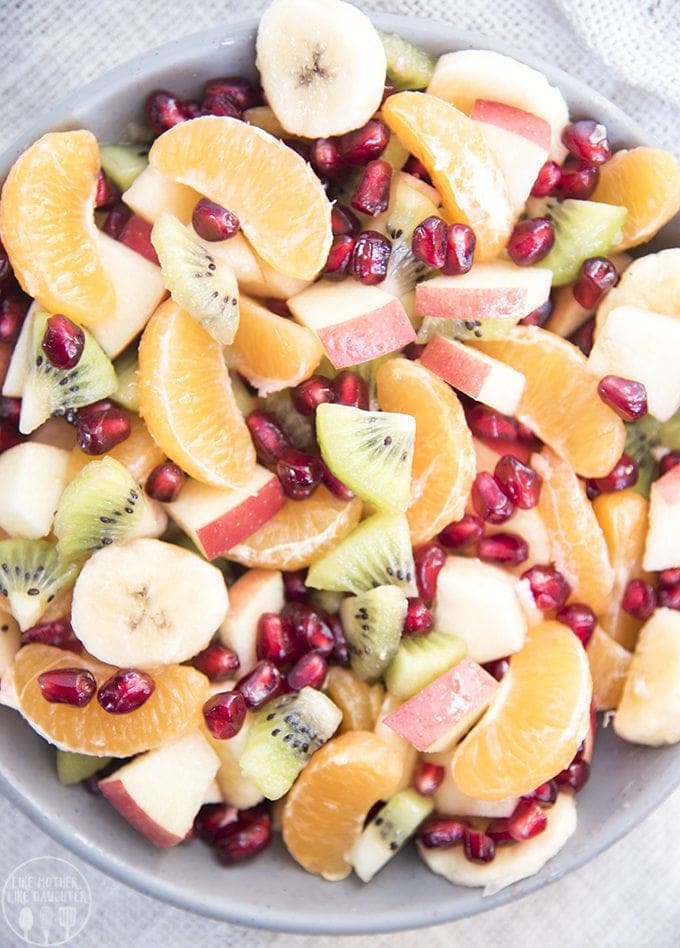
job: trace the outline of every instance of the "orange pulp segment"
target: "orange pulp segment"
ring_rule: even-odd
[[[106,455],[118,460],[129,470],[133,477],[139,484],[143,484],[153,469],[158,465],[164,462],[166,458],[165,452],[159,447],[151,437],[142,419],[136,413],[129,413],[130,425],[130,435],[126,439],[109,450]],[[93,460],[92,456],[85,453],[76,446],[71,450],[67,474],[70,481],[87,464]]]
[[[571,762],[588,728],[592,685],[586,653],[579,639],[565,625],[552,621],[544,621],[529,630],[523,649],[510,658],[510,666],[487,713],[469,733],[454,753],[451,766],[453,779],[462,792],[478,799],[497,800],[528,793],[560,772]]]
[[[593,682],[593,703],[596,711],[605,711],[617,708],[622,696],[627,675],[633,654],[608,635],[600,626],[596,627],[586,647],[586,652]]]
[[[150,698],[138,709],[127,714],[112,714],[104,711],[95,697],[82,708],[47,701],[42,695],[37,678],[44,671],[73,667],[89,669],[96,678],[98,687],[118,670],[114,667],[100,662],[86,654],[79,655],[50,646],[36,643],[24,646],[17,655],[13,667],[14,682],[20,712],[34,730],[61,749],[82,754],[123,758],[148,750],[180,737],[199,726],[201,719],[201,708],[209,693],[209,681],[198,671],[188,666],[170,665],[150,670],[156,688]]]
[[[432,95],[407,91],[388,97],[383,106],[382,115],[385,122],[408,150],[419,159],[428,170],[434,186],[440,193],[445,211],[451,220],[468,224],[474,231],[476,238],[475,261],[492,260],[505,247],[513,225],[513,213],[503,175],[478,125],[462,112],[444,100]]]
[[[461,404],[453,390],[444,382],[417,362],[399,358],[382,363],[376,373],[378,400],[382,410],[409,414],[416,418],[416,434],[411,486],[411,504],[407,512],[413,545],[418,545],[431,539],[447,524],[462,517],[476,470],[474,446]]]
[[[245,235],[259,254],[276,269],[288,275],[305,280],[312,280],[325,264],[332,240],[331,207],[320,181],[305,160],[292,149],[263,130],[235,119],[222,116],[205,116],[174,126],[158,138],[149,152],[150,165],[169,178],[189,186],[237,215]]]
[[[215,487],[227,488],[244,484],[255,469],[255,451],[245,422],[236,404],[220,343],[207,333],[192,317],[169,300],[159,306],[145,328],[139,348],[139,374],[138,393],[140,412],[153,439],[173,461],[197,480]]]
[[[351,731],[372,730],[376,723],[385,694],[384,688],[380,682],[371,684],[359,679],[351,669],[338,666],[330,666],[324,686],[324,690],[335,704],[339,707],[343,715],[340,727],[340,732]]]
[[[506,339],[495,341],[474,341],[473,345],[492,357],[504,362],[526,375],[526,386],[516,414],[520,421],[524,422],[547,444],[572,465],[578,475],[585,478],[606,476],[616,464],[624,450],[625,430],[622,420],[599,397],[597,390],[598,379],[589,369],[585,358],[575,346],[551,332],[530,326],[515,326]]]
[[[14,164],[3,187],[0,203],[0,236],[18,280],[25,291],[50,312],[64,314],[82,324],[89,325],[111,314],[115,305],[115,290],[100,261],[94,217],[94,205],[100,161],[97,139],[87,130],[47,133],[27,149]]]
[[[349,857],[352,847],[360,833],[367,813],[374,803],[390,796],[395,790],[401,777],[402,764],[396,752],[372,733],[364,731],[349,731],[331,740],[313,755],[289,793],[282,814],[283,840],[293,858],[309,872],[333,881],[345,878],[351,871]]]

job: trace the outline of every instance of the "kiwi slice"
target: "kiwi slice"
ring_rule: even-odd
[[[671,450],[680,450],[680,409],[669,419],[661,424],[659,431],[659,441],[662,446]]]
[[[56,755],[57,774],[59,781],[62,785],[73,785],[94,775],[106,767],[111,761],[112,757],[100,757],[64,751],[57,748]]]
[[[410,486],[415,438],[415,419],[411,415],[393,412],[374,412],[340,404],[326,403],[318,406],[316,412],[316,433],[323,459],[333,474],[364,500],[380,510],[405,511],[410,501]]]
[[[139,365],[136,345],[125,350],[115,361],[114,365],[117,381],[117,387],[113,395],[114,400],[127,409],[135,413],[139,413],[138,386]]]
[[[404,514],[381,512],[369,517],[363,521],[328,553],[310,567],[305,581],[308,587],[359,593],[375,587],[391,584],[400,587],[407,596],[417,596],[417,588],[414,579],[415,570],[407,518]]]
[[[223,262],[218,263],[208,248],[172,214],[162,212],[151,231],[151,240],[158,256],[164,281],[174,301],[194,318],[216,339],[224,345],[232,344],[239,322],[239,293],[237,280],[233,269]]]
[[[392,251],[390,256],[386,278],[380,285],[385,291],[400,298],[413,290],[417,282],[436,272],[425,263],[414,256],[411,245],[414,230],[422,221],[431,216],[441,216],[439,210],[425,189],[411,175],[399,175],[395,179],[390,198],[390,205],[386,213],[385,232],[392,242]]]
[[[434,809],[433,800],[418,793],[409,787],[396,793],[383,805],[366,825],[351,852],[350,860],[356,873],[362,881],[368,882],[404,845],[411,837],[422,822]]]
[[[301,451],[316,451],[316,443],[313,416],[305,416],[297,412],[292,402],[289,388],[278,392],[271,393],[262,400],[262,408],[274,416],[293,445]]]
[[[465,641],[458,636],[435,630],[427,635],[403,638],[395,656],[385,671],[384,678],[387,689],[398,698],[405,700],[416,694],[464,658],[467,651]]]
[[[428,342],[434,335],[440,335],[446,338],[461,341],[480,340],[499,340],[507,338],[516,324],[516,320],[505,318],[493,318],[482,320],[464,320],[445,317],[438,317],[426,316],[420,326],[417,337],[417,343],[422,344]]]
[[[277,800],[287,793],[297,776],[311,757],[336,731],[342,718],[342,712],[323,692],[305,686],[300,692],[288,694],[268,702],[266,706],[255,714],[240,761],[241,770],[244,776],[252,781],[269,800]]]
[[[66,562],[59,556],[56,546],[47,540],[27,540],[20,537],[0,540],[0,594],[7,602],[8,609],[17,621],[22,632],[36,624],[56,595],[73,582],[78,568],[72,563]]]
[[[595,256],[606,256],[621,239],[621,230],[628,208],[586,200],[568,199],[560,202],[548,197],[542,203],[543,213],[536,214],[537,204],[532,204],[532,216],[548,216],[552,222],[555,232],[555,242],[549,253],[536,265],[553,271],[553,286],[563,286],[576,280],[583,260]]]
[[[57,549],[63,560],[76,560],[114,542],[131,537],[142,519],[146,506],[145,496],[125,466],[111,457],[106,456],[85,465],[64,490],[59,501],[54,521],[54,533],[58,539]]]
[[[100,146],[100,158],[101,166],[108,177],[119,190],[126,191],[146,168],[148,163],[148,147],[137,144],[106,144]]]
[[[380,37],[384,47],[387,60],[387,77],[395,87],[397,91],[425,89],[429,84],[435,68],[436,60],[422,49],[414,45],[399,35],[380,32]]]
[[[49,314],[41,309],[33,314],[30,330],[30,341],[27,372],[23,388],[19,431],[25,434],[31,433],[52,415],[66,415],[84,406],[112,395],[117,386],[116,374],[111,362],[89,331],[83,327],[85,342],[81,358],[73,369],[57,369],[47,359],[42,349],[42,343]]]
[[[347,640],[352,668],[360,679],[367,681],[379,678],[398,650],[408,602],[403,592],[395,586],[385,585],[370,590],[358,596],[345,598],[340,607],[340,616]]]

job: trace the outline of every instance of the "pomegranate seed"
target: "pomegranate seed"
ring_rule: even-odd
[[[459,521],[455,521],[447,525],[440,533],[438,539],[446,547],[450,549],[458,549],[467,545],[471,545],[480,540],[484,532],[484,521],[478,516],[471,514],[465,514]]]
[[[367,385],[363,378],[350,370],[342,370],[332,381],[334,401],[342,405],[364,409],[369,409],[369,394]]]
[[[554,195],[558,188],[560,181],[562,172],[560,167],[555,161],[547,161],[540,169],[531,191],[532,196],[537,197],[544,197]]]
[[[19,290],[10,289],[3,293],[0,303],[0,342],[12,344],[16,342],[22,328],[26,314],[30,305],[30,299]]]
[[[414,636],[426,634],[432,630],[434,626],[434,618],[431,612],[427,607],[423,600],[417,597],[412,597],[407,600],[407,611],[404,619],[402,633],[407,636]]]
[[[436,596],[438,575],[446,560],[446,554],[442,548],[433,542],[420,547],[414,551],[415,577],[419,595],[426,602],[432,602]]]
[[[196,113],[192,115],[187,113],[187,107],[189,103],[181,102],[180,106],[186,117],[196,117],[196,114],[205,114],[230,117],[239,120],[243,118],[242,110],[237,105],[230,95],[222,90],[215,89],[203,95],[200,105],[196,102]],[[189,112],[193,111],[189,105]]]
[[[605,126],[590,119],[585,119],[571,123],[565,127],[561,135],[562,142],[575,157],[591,165],[599,165],[605,163],[611,156],[611,150],[607,137],[607,131]]]
[[[374,231],[368,230],[360,233],[356,239],[348,267],[348,271],[350,275],[365,285],[375,285],[380,283],[386,278],[392,247],[390,241],[382,235]]]
[[[584,355],[588,356],[593,346],[594,337],[595,321],[594,316],[588,319],[569,336],[569,341],[578,347]]]
[[[129,415],[124,409],[116,407],[98,407],[98,402],[79,411],[77,419],[77,433],[76,440],[79,447],[83,452],[89,455],[102,455],[118,444],[126,440],[130,434],[131,429]]]
[[[202,806],[195,818],[194,828],[198,836],[207,842],[211,843],[226,832],[228,827],[232,827],[238,819],[239,813],[234,805],[223,803],[207,804]]]
[[[333,635],[334,643],[332,651],[328,657],[331,663],[347,667],[350,665],[349,649],[343,627],[339,615],[335,614],[329,614],[324,617]]]
[[[384,151],[390,139],[390,130],[381,120],[372,118],[363,127],[343,134],[339,140],[339,149],[341,157],[345,164],[351,166],[362,166],[379,157]]]
[[[147,97],[145,107],[147,119],[153,132],[159,134],[172,127],[186,120],[186,116],[181,107],[178,98],[171,93],[163,90],[156,90]]]
[[[6,420],[0,419],[0,453],[1,453],[21,443],[25,440],[14,426],[7,422]]]
[[[174,462],[166,461],[153,469],[147,477],[145,488],[147,495],[156,500],[167,503],[173,502],[177,499],[186,480],[186,475]]]
[[[285,605],[282,614],[286,620],[290,622],[295,636],[302,649],[317,652],[325,657],[331,654],[336,644],[336,639],[325,615],[308,604],[296,602],[292,602]]]
[[[366,166],[351,201],[352,208],[360,212],[375,217],[382,213],[388,208],[392,173],[392,168],[390,164],[379,158],[369,162]]]
[[[502,680],[502,679],[509,669],[510,665],[509,659],[507,657],[503,657],[483,664],[484,669],[498,681]]]
[[[282,454],[290,445],[289,441],[274,416],[266,412],[255,409],[245,419],[256,449],[258,458],[263,464],[273,468]]]
[[[580,162],[574,159],[567,159],[562,168],[558,189],[558,193],[562,198],[577,199],[587,199],[592,195],[599,181],[599,169],[595,166]]]
[[[256,639],[256,650],[257,658],[267,660],[278,666],[284,665],[294,660],[298,652],[298,643],[291,624],[286,618],[279,613],[263,613],[258,620]]]
[[[432,183],[429,173],[423,164],[415,156],[411,155],[407,160],[403,168],[403,171],[429,184]]]
[[[648,408],[646,388],[642,383],[612,375],[602,377],[598,385],[598,393],[603,402],[608,405],[625,421],[631,422],[647,414]]]
[[[202,711],[205,722],[212,736],[219,740],[229,740],[238,734],[243,725],[248,707],[256,707],[260,705],[249,705],[247,699],[239,689],[215,694],[204,703]],[[242,682],[247,680],[242,678]]]
[[[655,611],[657,603],[656,591],[650,584],[641,579],[632,579],[627,583],[622,599],[621,606],[624,611],[641,621],[646,621]]]
[[[403,351],[403,355],[410,360],[416,360],[420,358],[426,346],[423,344],[409,343]]]
[[[659,467],[660,475],[663,475],[680,463],[680,451],[677,450],[673,450],[666,453],[659,461]]]
[[[114,714],[124,714],[132,712],[141,707],[151,696],[155,689],[155,683],[153,679],[148,673],[133,669],[122,669],[112,676],[101,685],[97,692],[97,699],[100,705],[106,712]]]
[[[514,504],[521,509],[530,509],[536,506],[539,501],[542,483],[542,478],[534,469],[520,461],[512,455],[504,455],[497,463],[494,472],[494,476]]]
[[[509,819],[509,828],[512,838],[519,842],[529,839],[544,831],[547,825],[547,818],[544,811],[536,800],[521,799]]]
[[[71,705],[79,708],[87,705],[93,697],[97,689],[97,684],[93,674],[88,669],[74,667],[49,670],[41,673],[38,677],[38,682],[43,698],[49,702]]]
[[[323,271],[324,276],[329,279],[341,279],[346,276],[348,268],[355,245],[355,238],[349,234],[334,236],[332,243]]]
[[[508,520],[513,514],[516,506],[506,494],[497,480],[487,472],[480,472],[475,478],[471,491],[471,497],[473,505],[478,515],[484,520],[490,523],[499,524]]]
[[[341,203],[337,203],[332,206],[331,217],[332,232],[334,236],[345,235],[355,235],[359,233],[361,226],[359,219],[350,208]]]
[[[322,459],[319,460],[322,466],[322,483],[336,496],[344,500],[352,500],[355,496],[354,492],[333,474]]]
[[[298,601],[302,602],[306,601],[309,595],[309,591],[305,583],[307,572],[306,568],[301,570],[283,572],[284,594],[286,601]]]
[[[510,818],[496,818],[489,823],[485,831],[488,837],[493,841],[496,846],[501,846],[510,844],[515,842],[510,832]]]
[[[238,218],[233,212],[206,198],[201,198],[196,204],[192,213],[192,225],[198,236],[207,241],[222,241],[233,237],[240,230],[240,223]]]
[[[272,833],[270,816],[263,814],[251,821],[247,822],[238,821],[233,831],[219,838],[215,842],[216,855],[221,864],[230,865],[252,858],[264,849],[270,842]]]
[[[251,671],[237,682],[235,688],[242,696],[248,709],[255,709],[260,707],[279,692],[282,684],[282,675],[276,665],[267,660],[260,660]]]
[[[338,139],[334,138],[318,138],[311,143],[309,155],[309,161],[319,177],[323,179],[337,180],[347,172],[340,154]]]
[[[447,240],[448,225],[442,218],[433,215],[426,218],[414,228],[411,243],[412,251],[415,257],[429,266],[440,270],[446,262]]]
[[[28,644],[36,642],[57,647],[66,648],[71,644],[81,645],[76,637],[70,622],[63,620],[56,620],[31,627],[22,632],[21,637],[22,644]]]
[[[309,652],[299,658],[287,676],[287,682],[294,691],[300,691],[303,687],[320,688],[327,674],[327,660],[317,652]]]
[[[13,270],[7,253],[1,242],[0,245],[0,290],[7,286],[13,275]]]
[[[658,606],[676,610],[680,610],[680,585],[665,587],[660,589],[657,594]]]
[[[598,304],[606,292],[618,283],[619,276],[615,267],[606,257],[591,257],[584,261],[572,289],[575,300],[586,309],[593,310]]]
[[[535,565],[522,573],[520,578],[528,581],[537,608],[544,612],[554,609],[560,609],[566,602],[571,592],[571,588],[564,575],[551,565]]]
[[[595,629],[597,622],[595,614],[591,608],[585,603],[571,603],[558,609],[556,616],[557,621],[567,625],[581,641],[584,646],[587,645]]]
[[[545,325],[552,312],[553,306],[552,301],[549,299],[520,320],[520,325],[528,325],[537,326],[541,328]]]
[[[125,227],[132,215],[131,210],[125,205],[120,203],[112,207],[104,220],[103,231],[109,236],[116,240],[120,240]]]
[[[446,239],[446,254],[445,261],[441,269],[444,275],[461,275],[468,272],[472,267],[476,245],[476,237],[473,231],[468,225],[461,223],[453,223],[448,228]]]
[[[208,110],[204,108],[202,104],[195,100],[191,100],[179,99],[179,106],[186,120],[195,118],[203,115],[208,114]]]
[[[21,411],[21,399],[13,397],[5,396],[0,395],[0,419],[7,421],[14,425],[18,425]]]
[[[558,786],[554,779],[542,784],[529,794],[524,795],[528,799],[534,799],[544,805],[549,806],[554,804],[558,795]]]
[[[529,554],[528,544],[521,536],[510,533],[498,533],[484,537],[478,541],[476,551],[478,558],[485,562],[495,563],[509,567],[517,566],[526,561]]]
[[[483,864],[491,862],[495,856],[495,844],[493,840],[483,832],[472,828],[468,828],[465,833],[463,842],[465,855],[470,862]]]
[[[191,664],[205,675],[211,682],[221,682],[233,676],[240,666],[239,658],[232,649],[214,642],[193,657]]]
[[[514,441],[518,439],[518,426],[516,421],[480,404],[475,404],[466,414],[467,421],[472,433],[477,437],[490,440],[501,440]]]
[[[631,487],[637,482],[639,474],[639,467],[634,458],[624,453],[606,477],[589,479],[586,484],[596,491],[602,493],[616,492]]]
[[[659,572],[659,583],[661,587],[671,587],[680,584],[680,566],[663,570]]]
[[[418,765],[414,774],[412,783],[415,790],[423,796],[430,796],[434,794],[443,781],[445,776],[445,768],[441,765],[429,762],[423,761]]]
[[[430,816],[423,824],[418,833],[420,842],[427,848],[447,848],[463,841],[467,832],[470,828],[468,823],[464,820],[456,817]]]
[[[573,791],[577,792],[584,786],[588,779],[590,774],[590,766],[588,762],[583,759],[575,759],[572,763],[554,778],[558,786],[572,789]]]
[[[543,217],[520,221],[515,226],[509,238],[506,250],[512,261],[519,266],[530,266],[542,260],[548,253],[554,244],[555,238],[554,229],[550,219]]]
[[[134,213],[124,224],[118,237],[119,241],[155,265],[160,266],[159,260],[151,239],[152,224]]]
[[[247,79],[241,76],[234,77],[215,77],[206,82],[204,88],[204,96],[211,96],[220,93],[229,97],[241,112],[262,104],[262,96],[260,90]]]
[[[97,181],[97,185],[95,199],[95,207],[98,209],[108,209],[121,200],[121,193],[111,181],[104,171],[100,170]]]
[[[299,500],[309,497],[322,481],[322,470],[320,460],[317,456],[307,454],[292,447],[286,447],[276,462],[276,473],[282,485],[285,494],[292,499]]]

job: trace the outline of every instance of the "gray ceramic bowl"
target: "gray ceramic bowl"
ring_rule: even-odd
[[[401,854],[367,886],[353,878],[331,885],[299,869],[279,843],[260,859],[236,869],[222,870],[214,864],[210,851],[199,842],[168,851],[156,849],[133,831],[109,805],[77,788],[62,788],[56,780],[53,751],[11,711],[0,708],[0,785],[4,793],[46,832],[87,861],[134,888],[185,909],[229,922],[287,932],[353,934],[408,929],[453,920],[510,902],[556,880],[596,855],[629,831],[680,784],[680,752],[673,748],[656,750],[628,745],[601,728],[591,781],[578,797],[579,827],[576,835],[540,874],[484,899],[480,891],[454,887],[428,871],[413,851]],[[116,141],[131,118],[130,108],[155,87],[167,87],[182,95],[195,94],[204,80],[214,75],[252,72],[255,21],[207,31],[149,52],[90,84],[48,113],[41,116],[0,159],[1,178],[22,149],[47,129],[88,127],[102,140]],[[641,130],[601,96],[546,63],[530,61],[564,91],[574,115],[595,116],[606,123],[616,146],[641,144],[644,139]],[[450,25],[388,15],[374,17],[381,28],[400,33],[436,54],[460,48],[489,48],[525,58],[492,39],[460,32]],[[680,244],[680,234],[667,228],[660,245]]]

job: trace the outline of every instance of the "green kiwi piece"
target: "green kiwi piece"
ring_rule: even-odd
[[[405,511],[409,504],[411,473],[415,440],[415,419],[411,415],[393,412],[373,412],[342,404],[326,403],[318,406],[316,412],[316,433],[322,456],[330,471],[359,496],[379,510]]]
[[[380,32],[380,37],[384,47],[387,60],[387,77],[395,87],[397,91],[425,89],[429,84],[435,68],[436,60],[426,52],[398,35]]]
[[[659,434],[659,441],[662,446],[671,450],[680,450],[680,409],[669,419],[660,425]]]
[[[62,785],[71,785],[79,783],[104,769],[111,761],[112,757],[100,757],[64,751],[57,748],[56,755],[57,774],[59,781]]]
[[[240,761],[241,772],[270,800],[280,799],[290,788],[298,775],[313,754],[335,733],[342,719],[342,712],[324,693],[310,687],[304,687],[297,693],[291,693],[268,702],[266,706],[255,714]]]
[[[115,361],[114,365],[117,381],[117,387],[113,395],[113,399],[125,408],[135,413],[139,413],[138,386],[138,379],[139,365],[136,345],[125,350]]]
[[[316,451],[316,445],[314,423],[313,417],[300,414],[293,406],[289,388],[278,392],[269,393],[262,401],[262,408],[274,416],[293,445],[301,451]]]
[[[415,572],[408,522],[404,514],[381,512],[369,517],[363,521],[328,553],[310,566],[305,583],[310,587],[338,591],[346,591],[357,594],[372,588],[389,584],[397,586],[408,596],[418,595],[414,578]]]
[[[146,507],[145,496],[126,467],[114,458],[105,456],[85,465],[64,490],[59,501],[54,521],[54,533],[58,539],[57,548],[61,557],[66,560],[76,560],[112,543],[131,537],[142,518]]]
[[[436,630],[426,635],[404,637],[395,656],[385,671],[384,678],[387,689],[398,698],[405,700],[416,694],[464,658],[467,650],[465,643],[460,637]]]
[[[202,242],[172,214],[163,212],[158,218],[151,232],[151,240],[158,256],[164,281],[174,301],[194,318],[216,339],[224,345],[232,344],[239,322],[239,293],[235,272],[223,262],[218,264],[206,245]]]
[[[126,191],[140,174],[144,171],[148,164],[148,147],[137,144],[105,144],[99,146],[101,166],[108,177],[119,190]]]
[[[543,203],[545,215],[549,217],[555,230],[555,241],[551,250],[537,265],[551,270],[553,274],[553,286],[561,286],[576,281],[583,260],[596,256],[606,256],[620,240],[622,226],[628,210],[624,207],[586,200],[567,199],[561,202],[548,198]],[[532,211],[537,207],[532,204]]]
[[[645,498],[649,498],[651,484],[659,475],[658,465],[653,450],[661,444],[660,435],[662,425],[650,415],[646,415],[634,422],[625,424],[626,432],[625,452],[635,459],[638,465],[638,478],[633,488]]]
[[[57,369],[47,359],[41,347],[49,314],[37,309],[32,318],[27,374],[23,385],[20,421],[20,431],[25,434],[32,432],[52,415],[66,415],[80,408],[113,394],[117,386],[116,374],[111,362],[89,331],[83,327],[85,342],[82,354],[77,365],[71,369]]]
[[[401,638],[403,624],[407,609],[407,599],[403,592],[395,586],[385,585],[370,590],[358,596],[345,598],[340,607],[340,616],[347,640],[352,669],[361,680],[370,681],[379,678],[398,650]]]
[[[409,788],[397,792],[383,805],[366,825],[353,848],[350,857],[354,870],[362,881],[369,882],[373,877],[405,844],[409,840],[423,820],[427,818],[434,809],[433,800],[418,793],[414,789]]]
[[[439,210],[427,194],[410,184],[414,180],[407,175],[397,176],[391,192],[390,203],[384,224],[385,232],[392,242],[392,246],[386,278],[381,284],[381,288],[393,295],[400,298],[413,290],[417,282],[436,272],[425,263],[414,256],[411,245],[413,233],[417,225],[430,216],[440,216]]]
[[[448,339],[467,341],[480,339],[489,340],[499,340],[507,338],[510,334],[517,321],[513,319],[503,318],[493,318],[481,320],[464,320],[445,317],[439,317],[425,316],[419,329],[416,341],[420,344],[427,343],[434,335],[440,335]]]
[[[0,594],[7,602],[8,608],[23,631],[37,624],[50,603],[59,593],[73,582],[77,573],[77,567],[72,563],[64,561],[59,555],[55,544],[45,540],[27,540],[20,537],[0,540]]]

